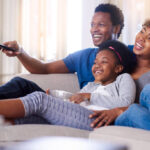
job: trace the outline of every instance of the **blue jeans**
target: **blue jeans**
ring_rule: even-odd
[[[31,93],[35,91],[40,91],[44,92],[44,90],[42,89],[37,85],[33,82],[22,78],[20,77],[16,77],[14,78],[5,84],[1,86],[0,87],[0,99],[16,98],[24,96]]]
[[[140,104],[134,104],[130,105],[128,109],[115,120],[115,125],[123,126],[127,126],[135,128],[139,128],[143,129],[150,130],[150,84],[147,84],[143,89],[140,95]]]

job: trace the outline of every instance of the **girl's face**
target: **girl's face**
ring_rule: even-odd
[[[133,49],[134,53],[138,56],[140,56],[144,58],[148,58],[149,60],[150,56],[150,28],[148,27],[143,27],[141,31],[136,35],[135,44]]]
[[[113,52],[107,50],[103,50],[99,52],[96,57],[95,62],[92,68],[92,72],[94,77],[95,77],[95,81],[93,82],[100,83],[103,85],[106,85],[113,82],[116,78],[118,74],[119,73],[123,70],[123,66],[121,65],[117,65],[117,61],[115,55],[114,56]]]

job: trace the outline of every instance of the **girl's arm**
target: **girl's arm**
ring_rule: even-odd
[[[91,94],[89,93],[76,93],[78,94],[74,94],[74,95],[70,97],[70,101],[78,104],[82,102],[82,101],[89,100],[90,100]]]

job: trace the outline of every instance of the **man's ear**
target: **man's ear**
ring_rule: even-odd
[[[122,72],[124,68],[123,65],[117,65],[115,68],[115,72],[118,74]]]
[[[113,27],[113,33],[118,35],[119,31],[120,33],[121,26],[119,25],[117,25]]]

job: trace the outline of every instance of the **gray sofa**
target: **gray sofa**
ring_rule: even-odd
[[[102,127],[93,131],[88,131],[77,129],[62,126],[46,125],[7,125],[3,126],[0,126],[0,145],[9,145],[15,143],[40,137],[45,136],[59,136],[72,137],[76,137],[85,138],[91,140],[97,140],[121,144],[129,146],[129,150],[149,150],[150,148],[150,132],[145,130],[132,128],[127,127],[113,126]],[[57,89],[64,90],[75,93],[75,92],[79,91],[79,88],[77,76],[74,74],[58,74],[42,75],[32,74],[28,74],[26,75],[20,75],[23,77],[27,79],[31,80],[35,82],[39,85],[45,90],[49,88],[52,89]]]

